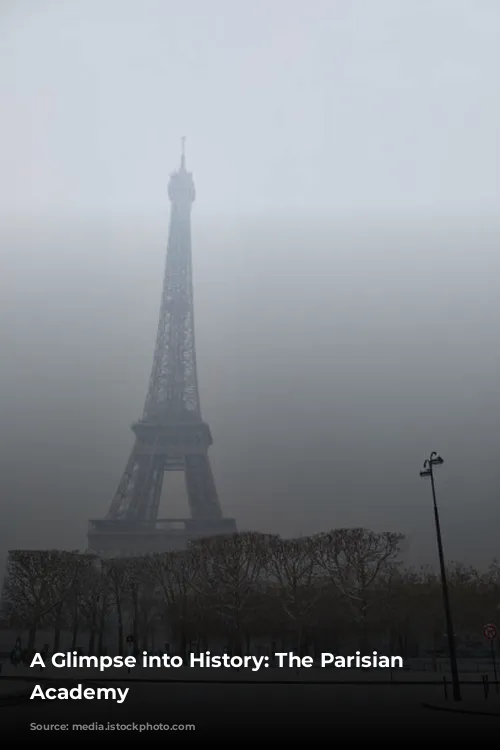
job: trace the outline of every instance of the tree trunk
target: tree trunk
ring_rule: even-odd
[[[95,648],[96,632],[97,628],[98,602],[98,596],[93,602],[89,636],[88,649],[89,655],[93,655]]]
[[[57,609],[55,618],[54,629],[53,648],[53,652],[58,652],[59,650],[61,632],[62,616],[62,607],[63,609],[62,602]]]
[[[73,611],[73,615],[72,642],[71,648],[73,651],[76,647],[79,630],[78,613],[78,607],[76,604]]]
[[[138,597],[138,593],[137,588],[138,587],[134,586],[133,593],[133,621],[132,625],[133,629],[133,647],[132,652],[137,656],[139,652],[139,616]]]
[[[117,624],[118,650],[118,654],[123,657],[123,620],[121,604],[119,597],[117,597],[116,600]]]
[[[296,640],[295,652],[299,657],[303,657],[303,631],[302,624],[298,624],[296,627],[295,642]]]
[[[35,647],[37,630],[38,629],[37,624],[32,624],[30,628],[29,629],[27,649],[29,652],[34,651]]]
[[[105,608],[103,604],[99,619],[98,640],[98,654],[99,656],[103,655],[103,643],[104,639],[105,619]]]
[[[179,641],[180,655],[184,662],[187,657],[187,650],[188,652],[187,642],[186,625],[183,617],[182,616],[179,626]]]

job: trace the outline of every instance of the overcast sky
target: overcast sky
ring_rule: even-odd
[[[500,6],[497,0],[272,0],[260,1],[1,0],[0,5],[0,359],[0,500],[2,507],[1,550],[15,546],[85,547],[86,519],[106,514],[133,440],[128,425],[141,414],[154,346],[168,224],[167,176],[178,165],[181,136],[187,135],[187,157],[198,190],[193,216],[197,342],[203,412],[214,433],[213,463],[223,507],[243,527],[294,535],[348,524],[408,533],[412,560],[433,562],[435,555],[429,489],[418,477],[419,466],[432,449],[445,455],[439,483],[447,555],[481,564],[496,554],[500,513],[500,305],[499,134]],[[174,487],[175,511],[186,512]]]

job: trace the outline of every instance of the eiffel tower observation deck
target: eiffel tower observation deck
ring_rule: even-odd
[[[171,175],[168,189],[171,211],[166,263],[156,343],[148,391],[141,420],[132,426],[135,442],[124,472],[105,519],[89,521],[88,542],[89,550],[104,556],[138,555],[184,548],[190,540],[206,536],[235,533],[236,521],[223,516],[208,455],[212,439],[209,427],[202,419],[199,396],[195,348],[191,240],[191,209],[196,196],[192,174],[187,171],[183,138],[180,168]],[[183,471],[191,517],[183,519],[157,518],[165,471]]]

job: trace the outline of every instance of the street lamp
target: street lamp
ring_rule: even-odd
[[[443,460],[436,452],[432,452],[429,458],[424,462],[423,469],[420,473],[421,477],[425,478],[429,477],[431,482],[434,516],[437,540],[444,608],[445,613],[448,642],[449,655],[452,677],[453,697],[455,701],[461,701],[461,695],[455,641],[455,637],[450,604],[443,548],[438,508],[436,498],[434,475],[434,467],[444,464]]]

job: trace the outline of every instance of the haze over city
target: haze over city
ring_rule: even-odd
[[[0,11],[0,86],[3,96],[0,150],[1,327],[0,410],[1,556],[14,547],[84,548],[87,519],[105,515],[133,442],[129,426],[141,413],[151,364],[160,298],[168,227],[167,176],[178,166],[182,134],[198,194],[192,215],[197,349],[203,416],[210,424],[215,441],[211,455],[222,507],[243,528],[294,536],[346,525],[401,531],[409,536],[408,553],[415,562],[434,562],[435,552],[429,488],[417,475],[431,449],[445,456],[437,483],[448,557],[485,565],[496,553],[500,486],[500,360],[497,322],[500,316],[498,103],[496,98],[500,9],[494,1],[372,2],[200,2],[4,3]],[[178,492],[172,514],[187,514]]]

